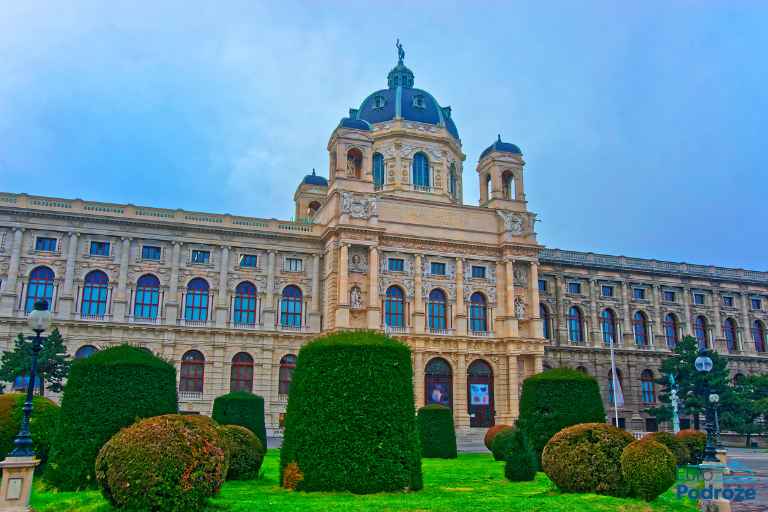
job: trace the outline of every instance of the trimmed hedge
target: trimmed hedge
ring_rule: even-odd
[[[217,397],[214,401],[212,416],[215,421],[222,425],[239,425],[245,427],[255,434],[259,439],[263,447],[267,447],[267,441],[265,425],[264,404],[264,399],[260,396],[242,391],[236,391]]]
[[[701,463],[703,459],[707,436],[706,433],[692,429],[685,429],[678,432],[675,437],[687,448],[689,457],[686,463],[695,465]]]
[[[676,462],[675,455],[666,446],[647,437],[641,440],[633,442],[625,448],[620,459],[622,475],[630,489],[632,494],[646,501],[652,501],[671,487],[676,482]]]
[[[510,444],[510,451],[506,454],[505,465],[505,477],[511,481],[530,481],[535,478],[537,467],[537,462],[535,454],[531,448],[524,433],[518,429],[513,431],[512,440]]]
[[[605,413],[598,385],[594,378],[582,372],[566,368],[559,368],[537,374],[526,379],[523,383],[517,427],[523,430],[537,455],[539,462],[545,446],[552,436],[564,428],[581,423],[601,423],[605,421]]]
[[[223,442],[226,446],[229,457],[228,462],[228,469],[226,475],[226,480],[250,480],[259,478],[259,474],[265,454],[265,449],[257,436],[247,428],[239,425],[224,425],[219,427],[219,433]]]
[[[222,439],[213,421],[205,416],[171,414],[146,419],[122,430],[108,441],[101,449],[95,463],[95,473],[105,498],[116,508],[173,512],[184,512],[203,509],[207,498],[217,493],[224,480],[226,472],[226,453]]]
[[[587,423],[566,428],[557,433],[547,444],[542,455],[543,470],[562,492],[591,492],[621,497],[628,495],[629,489],[622,476],[620,459],[624,448],[634,441],[633,435],[604,423]]]
[[[171,364],[142,349],[125,345],[121,345],[100,351],[87,358],[74,361],[63,393],[60,421],[54,440],[45,476],[49,483],[61,490],[74,490],[95,486],[94,463],[100,448],[122,428],[132,424],[139,419],[177,412],[176,371]]]
[[[487,430],[484,439],[484,443],[486,447],[489,451],[492,451],[492,444],[494,439],[496,435],[505,430],[514,428],[512,426],[503,424],[499,424],[491,427]]]
[[[493,439],[491,450],[495,461],[504,461],[514,445],[516,433],[520,429],[513,428],[503,430],[496,435]]]
[[[650,439],[667,447],[675,457],[676,461],[676,465],[680,466],[688,463],[690,459],[690,454],[688,449],[685,444],[680,441],[674,434],[667,432],[654,432],[646,435],[643,439]]]
[[[312,341],[300,350],[288,400],[280,465],[281,485],[304,491],[350,491],[358,494],[422,488],[421,458],[415,416],[410,349],[405,344],[371,331],[348,331],[331,334]]]
[[[425,458],[442,458],[451,459],[457,457],[457,445],[452,413],[450,408],[437,404],[431,404],[419,409],[417,417],[417,424],[420,437],[421,451],[421,456]]]
[[[33,401],[33,410],[30,421],[30,429],[35,452],[40,461],[39,470],[47,462],[52,439],[56,430],[60,412],[60,407],[46,397],[34,396]],[[23,408],[26,395],[21,393],[0,394],[0,460],[4,459],[15,447],[14,440],[20,429],[23,415]]]

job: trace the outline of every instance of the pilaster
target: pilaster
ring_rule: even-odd
[[[453,324],[457,335],[467,335],[467,314],[464,299],[464,279],[463,260],[460,258],[456,258],[456,308],[454,314],[454,322]]]
[[[369,290],[368,295],[367,324],[369,329],[379,329],[381,326],[379,293],[379,250],[375,245],[369,248]]]
[[[349,250],[349,244],[341,242],[339,248],[339,267],[337,273],[338,285],[337,290],[338,294],[337,303],[337,308],[335,314],[335,324],[337,328],[349,328],[349,288],[348,284]]]
[[[5,316],[12,316],[18,297],[17,285],[20,259],[20,255],[23,239],[24,228],[17,228],[13,230],[14,235],[7,278],[3,289],[2,296],[0,296],[0,315]]]

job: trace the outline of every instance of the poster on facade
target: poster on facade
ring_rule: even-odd
[[[490,401],[489,390],[489,384],[470,384],[470,405],[489,405]]]
[[[428,395],[428,399],[430,404],[439,404],[450,408],[450,399],[447,384],[443,383],[439,383],[431,382],[429,384]]]

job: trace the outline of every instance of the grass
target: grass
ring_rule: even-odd
[[[424,490],[412,493],[384,493],[368,495],[355,495],[348,493],[300,493],[287,491],[279,487],[277,478],[279,459],[279,450],[270,450],[265,460],[263,471],[264,475],[259,481],[227,482],[217,497],[211,500],[208,512],[300,511],[305,512],[332,510],[336,512],[357,511],[393,512],[398,511],[453,511],[468,512],[496,510],[563,512],[616,512],[691,512],[697,509],[693,502],[676,499],[673,488],[652,503],[590,494],[563,494],[557,491],[543,473],[539,473],[534,482],[510,483],[503,478],[503,462],[495,462],[490,454],[460,454],[457,460],[423,459]],[[35,512],[108,512],[113,510],[97,490],[73,493],[57,493],[35,487],[31,503]]]

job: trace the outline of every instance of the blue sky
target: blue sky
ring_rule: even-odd
[[[537,2],[156,2],[82,2],[4,2],[0,10],[0,190],[266,217],[291,218],[294,187],[314,167],[327,176],[327,139],[342,116],[386,82],[386,74],[396,62],[395,37],[402,39],[417,87],[430,91],[442,105],[450,105],[465,148],[465,203],[478,204],[475,167],[479,153],[499,134],[522,147],[526,161],[526,191],[530,209],[540,214],[539,239],[546,246],[766,270],[768,161],[765,127],[768,116],[768,3],[755,1]]]

